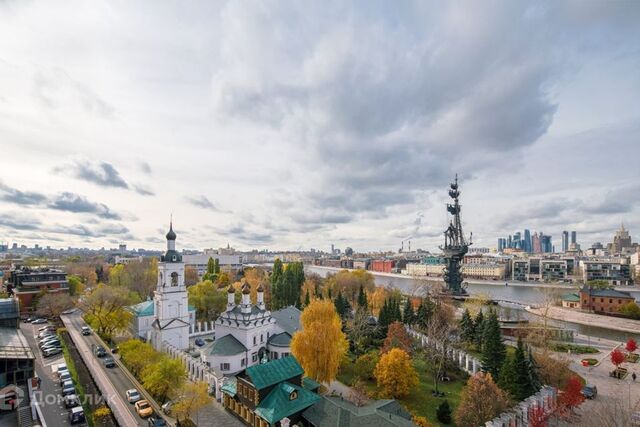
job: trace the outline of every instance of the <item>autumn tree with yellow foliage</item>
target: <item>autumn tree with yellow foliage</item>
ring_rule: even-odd
[[[341,362],[348,348],[348,342],[341,328],[342,323],[335,309],[333,302],[328,300],[314,300],[302,311],[301,321],[302,330],[294,334],[291,345],[292,352],[304,370],[306,375],[320,382],[326,383],[335,380]]]
[[[410,357],[405,351],[398,348],[392,348],[391,350],[382,355],[374,371],[378,386],[384,395],[391,398],[404,397],[418,384],[418,376],[414,368]]]
[[[470,377],[465,388],[462,391],[460,402],[454,415],[454,419],[457,426],[464,427],[473,427],[486,424],[484,423],[490,420],[509,408],[510,403],[507,394],[496,385],[492,378],[491,374],[487,373],[479,372]]]

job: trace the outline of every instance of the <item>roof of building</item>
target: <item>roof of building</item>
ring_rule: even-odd
[[[312,391],[314,391],[320,388],[321,384],[309,377],[304,377],[302,380],[302,386],[306,389]]]
[[[230,356],[235,355],[246,352],[247,350],[245,346],[231,334],[229,334],[215,340],[209,351],[209,355],[226,356]]]
[[[292,338],[290,334],[286,332],[282,332],[282,333],[271,336],[268,341],[268,344],[273,346],[280,347],[289,347]]]
[[[271,314],[267,309],[262,309],[256,305],[251,305],[251,310],[247,313],[243,313],[241,305],[235,305],[233,309],[224,312],[220,314],[216,322],[221,324],[238,325],[241,323],[246,324],[254,323],[255,325],[267,323],[273,323]]]
[[[303,388],[288,382],[281,382],[261,401],[255,410],[255,414],[272,424],[274,424],[284,418],[300,412],[319,401],[320,396]]]
[[[573,302],[580,302],[580,298],[578,294],[574,293],[569,293],[562,296],[562,301]]]
[[[128,307],[131,312],[137,317],[141,317],[150,316],[154,315],[155,310],[155,306],[152,299],[148,299],[140,303]],[[195,312],[196,310],[194,306],[188,304],[188,312]]]
[[[249,367],[245,371],[256,389],[260,390],[264,388],[290,379],[298,375],[302,375],[304,371],[295,358],[291,356],[287,356],[282,358],[270,361],[264,364],[260,364]]]
[[[319,427],[330,426],[353,427],[389,427],[393,426],[404,427],[415,426],[411,420],[411,415],[394,400],[377,400],[360,407],[355,406],[354,404],[340,397],[332,397],[324,396],[317,403],[303,412],[302,416],[314,425]]]
[[[300,320],[301,311],[293,306],[289,306],[279,310],[271,313],[272,317],[275,319],[277,324],[285,331],[289,333],[292,337],[297,331],[301,329]]]
[[[0,327],[0,359],[35,359],[34,355],[26,339],[20,330],[13,327]]]
[[[237,380],[235,376],[233,377],[224,377],[224,381],[223,384],[220,389],[223,392],[233,397],[236,395],[237,391]]]
[[[618,291],[614,289],[595,289],[589,288],[585,285],[581,290],[581,292],[587,292],[590,296],[601,297],[619,298],[634,299],[634,297],[626,292]]]

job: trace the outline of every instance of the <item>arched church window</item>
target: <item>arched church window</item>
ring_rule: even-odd
[[[159,273],[160,282],[162,285],[163,287],[164,285],[163,278],[163,274],[161,273]]]
[[[178,286],[178,274],[177,272],[173,272],[172,274],[171,272],[171,286]]]

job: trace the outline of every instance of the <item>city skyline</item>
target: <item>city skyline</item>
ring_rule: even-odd
[[[247,3],[198,4],[192,9],[169,5],[136,4],[98,5],[7,2],[0,4],[0,168],[0,241],[59,247],[111,247],[125,241],[130,247],[163,248],[158,231],[166,229],[171,212],[184,249],[231,245],[239,249],[351,247],[358,251],[396,248],[411,235],[412,247],[436,251],[446,224],[446,187],[457,171],[460,175],[465,230],[474,231],[474,246],[496,247],[497,238],[527,228],[551,235],[557,251],[563,231],[576,231],[583,248],[610,241],[622,221],[634,236],[640,227],[640,189],[627,159],[640,156],[640,101],[638,4],[542,2],[530,5],[499,2],[492,7],[447,2],[378,4],[366,8],[356,4],[328,3],[306,5],[282,2],[258,9]]]

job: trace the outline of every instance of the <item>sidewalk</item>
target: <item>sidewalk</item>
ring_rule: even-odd
[[[640,320],[634,320],[582,312],[575,309],[569,309],[558,307],[549,307],[547,316],[552,319],[571,322],[589,326],[595,326],[635,334],[640,334]],[[544,309],[526,307],[526,311],[540,316],[544,316]]]

